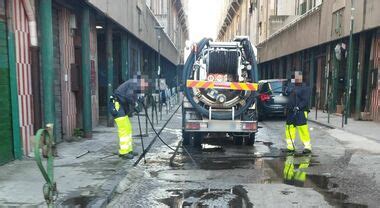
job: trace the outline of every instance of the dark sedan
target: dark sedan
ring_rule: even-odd
[[[262,120],[270,116],[276,116],[285,117],[286,113],[286,106],[288,102],[288,97],[283,94],[287,84],[287,80],[283,79],[273,79],[271,80],[263,80],[259,81],[259,85],[258,108],[259,120]]]

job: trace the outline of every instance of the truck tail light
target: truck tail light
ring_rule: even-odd
[[[256,130],[257,128],[257,123],[255,122],[251,122],[247,123],[242,123],[242,129],[245,130]]]
[[[271,99],[270,95],[266,94],[261,94],[260,93],[259,98],[262,102],[266,102],[270,100]]]
[[[201,125],[200,124],[199,122],[190,122],[186,123],[186,129],[193,130],[199,130]]]

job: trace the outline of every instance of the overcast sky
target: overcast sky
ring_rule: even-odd
[[[198,41],[204,37],[210,37],[215,39],[217,32],[218,18],[221,7],[222,1],[218,0],[189,0],[189,12],[188,16],[189,20],[189,37],[191,41]]]

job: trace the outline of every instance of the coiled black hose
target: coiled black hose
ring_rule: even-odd
[[[197,49],[196,54],[193,50],[190,54],[184,66],[183,78],[184,94],[188,100],[192,105],[201,115],[205,116],[209,116],[209,110],[195,102],[193,95],[192,97],[191,88],[186,88],[186,83],[191,74],[195,60],[195,57],[197,57],[205,46],[209,44],[210,39],[204,38],[197,45]],[[253,68],[251,70],[251,77],[254,83],[258,81],[258,69],[255,55],[251,44],[248,39],[241,40],[245,53]],[[247,99],[245,105],[235,112],[235,118],[239,117],[243,113],[254,103],[257,96],[254,91]],[[232,114],[228,112],[214,112],[210,115],[212,119],[221,120],[232,120]]]

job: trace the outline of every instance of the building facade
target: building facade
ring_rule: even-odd
[[[110,118],[107,112],[107,98],[118,85],[140,72],[157,78],[158,41],[156,28],[160,23],[144,0],[133,1],[123,0],[113,2],[98,0],[83,1],[71,0],[0,0],[0,95],[1,99],[0,138],[0,165],[12,160],[33,155],[33,138],[37,130],[49,123],[54,124],[54,138],[57,143],[66,141],[78,136],[90,138],[93,127]],[[170,10],[168,10],[168,29],[160,35],[161,68],[165,78],[172,79],[182,56],[180,50],[188,36],[186,9],[180,1],[170,1]],[[158,5],[164,4],[158,1]]]
[[[258,49],[259,73],[262,79],[281,78],[289,78],[293,71],[298,70],[303,71],[304,79],[313,89],[312,106],[321,109],[328,110],[333,113],[343,113],[343,109],[347,109],[346,114],[356,119],[380,121],[379,92],[380,77],[378,76],[379,56],[380,2],[375,0],[361,1],[354,1],[353,5],[348,0],[323,1],[317,0],[313,1],[299,0],[294,1],[294,7],[291,3],[286,5],[281,1],[255,1],[257,8],[257,34],[248,34],[251,38],[257,40],[256,45]],[[354,20],[352,42],[350,47],[351,11]],[[219,39],[225,38],[222,32]],[[353,52],[351,57],[349,47]]]

